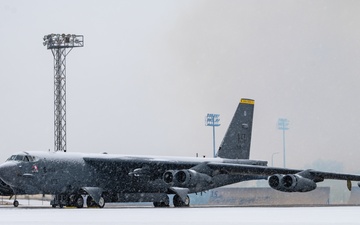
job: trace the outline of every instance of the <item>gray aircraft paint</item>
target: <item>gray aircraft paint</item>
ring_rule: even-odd
[[[247,99],[242,99],[237,108],[236,112],[223,141],[220,156],[225,158],[158,157],[150,156],[134,156],[103,154],[92,154],[64,152],[21,152],[13,155],[4,163],[0,167],[0,194],[4,195],[33,194],[53,194],[56,198],[50,203],[55,207],[70,206],[83,207],[83,195],[87,195],[88,206],[96,205],[103,207],[105,202],[154,202],[154,206],[169,206],[169,194],[174,194],[174,205],[179,206],[189,205],[188,194],[202,192],[213,188],[248,180],[265,179],[269,177],[269,185],[276,190],[288,192],[304,192],[314,190],[317,182],[321,182],[325,179],[332,179],[347,180],[349,185],[350,180],[360,181],[360,175],[331,173],[318,171],[268,167],[266,161],[248,160],[250,148],[252,122],[253,100]],[[245,138],[241,138],[244,133]]]
[[[251,137],[254,106],[254,100],[248,99],[241,99],[241,100],[230,124],[223,140],[218,151],[218,156],[222,158],[241,159],[249,159],[250,151]]]

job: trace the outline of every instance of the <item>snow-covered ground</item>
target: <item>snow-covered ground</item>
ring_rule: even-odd
[[[253,225],[276,224],[303,224],[327,224],[360,224],[360,216],[359,218],[360,207],[289,207],[285,208],[277,207],[246,207],[192,208],[154,208],[150,207],[134,208],[128,208],[122,207],[116,208],[90,209],[87,208],[79,209],[72,208],[54,209],[47,206],[34,206],[30,207],[20,206],[18,209],[10,206],[0,206],[0,224],[19,224],[34,225],[49,224],[53,225],[62,224],[75,224],[80,225],[99,224],[103,225],[108,224],[129,224],[133,225],[140,224],[168,224],[175,225],[194,224],[198,225],[225,224],[249,224]]]

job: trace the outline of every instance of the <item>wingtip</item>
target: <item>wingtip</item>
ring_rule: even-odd
[[[352,188],[352,185],[351,180],[347,180],[347,187],[350,192]]]

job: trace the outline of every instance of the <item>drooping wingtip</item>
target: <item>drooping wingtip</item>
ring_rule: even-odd
[[[351,180],[347,180],[347,187],[350,192],[352,188],[352,185]]]

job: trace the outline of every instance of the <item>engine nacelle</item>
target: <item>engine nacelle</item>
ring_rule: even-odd
[[[276,174],[269,177],[268,182],[270,186],[271,187],[276,190],[286,192],[306,192],[314,190],[317,186],[315,182],[311,179],[305,178],[297,174],[290,174],[286,175]]]
[[[169,184],[173,182],[174,175],[175,171],[171,170],[166,171],[163,175],[163,179],[165,183]]]
[[[169,184],[173,184],[173,186],[180,187],[195,187],[196,185],[203,184],[209,184],[212,180],[212,178],[206,174],[200,173],[190,169],[186,170],[182,170],[176,171],[170,170],[165,172],[163,176],[163,179],[165,183]]]

